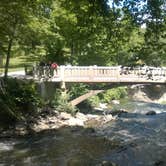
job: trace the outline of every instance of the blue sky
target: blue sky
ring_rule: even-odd
[[[143,0],[139,5],[139,9],[141,9],[144,4],[148,2],[147,1],[143,2]],[[113,0],[109,0],[108,3],[111,8],[112,6]],[[146,24],[141,25],[142,28],[145,28],[146,26]],[[116,7],[116,6],[115,5],[115,7]],[[119,6],[119,8],[120,8],[120,7]],[[145,17],[145,16],[144,15],[144,17]]]
[[[111,1],[113,0],[109,0],[108,4],[111,6]]]
[[[108,3],[111,8],[112,6],[113,0],[109,0]]]
[[[113,0],[109,0],[108,3],[111,8],[112,6],[112,4]]]
[[[111,8],[112,6],[113,0],[109,0],[108,3]],[[147,2],[143,2],[142,0],[141,6],[142,6]]]

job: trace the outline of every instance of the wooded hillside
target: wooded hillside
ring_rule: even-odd
[[[5,74],[7,74],[10,63],[10,57],[26,56],[27,62],[30,61],[50,60],[58,62],[60,64],[85,65],[129,65],[144,64],[157,66],[166,64],[166,0],[100,0],[19,0],[0,0],[0,56],[6,59],[5,62]]]

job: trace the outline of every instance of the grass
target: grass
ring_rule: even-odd
[[[34,63],[38,61],[36,58],[32,57],[28,57],[28,58],[25,56],[16,56],[18,57],[14,57],[10,58],[9,68],[8,72],[18,71],[23,70],[25,70],[25,66],[33,66]],[[4,73],[4,69],[5,61],[7,59],[3,59],[3,67],[0,67],[0,74]]]
[[[17,56],[19,57],[14,57],[10,59],[10,63],[9,68],[17,68],[24,67],[26,65],[33,65],[34,61],[32,59],[31,61],[27,60],[28,59],[24,56]]]
[[[24,67],[21,67],[17,68],[9,68],[8,72],[20,71],[26,69]],[[0,68],[0,74],[4,73],[4,68]]]
[[[33,58],[30,59],[25,56],[19,56],[15,57],[12,57],[10,60],[9,68],[9,72],[24,70],[25,68],[25,66],[32,66],[36,60],[33,60]],[[3,67],[0,67],[0,73],[1,75],[4,71],[5,58],[4,60],[3,58]]]

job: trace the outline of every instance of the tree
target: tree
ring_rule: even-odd
[[[1,31],[0,36],[2,40],[1,47],[1,52],[5,53],[6,55],[6,60],[4,77],[6,78],[7,76],[9,64],[12,48],[15,43],[19,41],[21,35],[23,35],[23,32],[22,34],[19,32],[22,32],[23,28],[27,23],[29,19],[29,13],[31,13],[33,4],[31,1],[22,1],[16,0],[12,1],[9,0],[5,1],[0,1],[0,29]]]
[[[85,0],[77,1],[71,0],[67,1],[65,0],[63,1],[59,1],[58,3],[53,10],[52,17],[55,22],[54,23],[58,27],[60,28],[56,31],[58,31],[64,42],[60,42],[67,61],[72,64],[79,64],[83,61],[83,62],[89,64],[86,62],[87,61],[82,59],[82,57],[87,55],[87,52],[91,42],[95,40],[95,38],[98,38],[97,30],[101,31],[101,28],[100,23],[103,24],[103,20],[101,23],[101,21],[104,15],[106,15],[106,11],[103,11],[107,9],[106,1],[95,1],[95,3],[91,1]],[[102,8],[100,7],[98,6],[102,6]],[[91,56],[93,56],[92,53]],[[96,22],[99,21],[98,23]]]
[[[147,3],[147,11],[146,9],[147,18],[145,19],[146,27],[146,31],[144,37],[145,37],[145,41],[144,45],[141,50],[142,55],[144,55],[145,56],[140,58],[144,59],[147,64],[157,66],[166,63],[166,39],[165,41],[166,35],[166,7],[165,9],[166,2],[163,0],[148,0]]]

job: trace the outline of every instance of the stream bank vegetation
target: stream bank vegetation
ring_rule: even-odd
[[[128,97],[128,89],[125,87],[121,87],[108,90],[104,93],[99,94],[88,99],[76,107],[73,107],[70,103],[71,100],[76,97],[87,92],[88,92],[88,86],[84,84],[78,84],[71,86],[70,91],[67,93],[57,88],[53,99],[48,100],[44,100],[37,91],[37,84],[32,81],[22,80],[9,78],[6,80],[1,80],[0,97],[0,137],[20,136],[33,133],[40,132],[44,130],[57,129],[64,126],[81,126],[87,128],[93,128],[100,127],[104,124],[116,119],[116,117],[122,114],[127,113],[127,111],[118,107],[113,109],[108,106],[106,110],[100,109],[102,110],[96,109],[96,107],[100,108],[100,103],[105,103],[112,104],[111,100],[117,101],[121,99]]]
[[[31,119],[36,118],[36,122],[38,118],[39,120],[41,115],[46,114],[62,113],[65,112],[71,114],[73,117],[81,110],[81,105],[87,109],[88,108],[92,110],[94,107],[98,106],[101,101],[107,102],[113,99],[120,99],[124,94],[124,88],[110,90],[102,95],[94,96],[87,100],[77,107],[72,106],[69,101],[78,96],[88,91],[87,85],[81,84],[73,85],[69,92],[70,93],[64,93],[61,89],[57,89],[55,93],[54,98],[47,101],[44,100],[37,91],[37,84],[32,81],[22,80],[14,78],[9,78],[4,82],[3,78],[0,82],[1,83],[0,94],[0,126],[5,127],[13,126],[21,121],[26,123]],[[47,118],[47,115],[44,116]],[[88,113],[88,111],[85,112]]]
[[[18,79],[8,78],[8,79],[4,81],[2,78],[0,81],[0,121],[1,125],[12,125],[16,122],[20,120],[24,119],[30,115],[34,115],[38,110],[38,108],[42,106],[42,101],[40,98],[39,94],[37,94],[36,88],[34,82],[28,81],[27,83],[27,80],[22,80]]]

